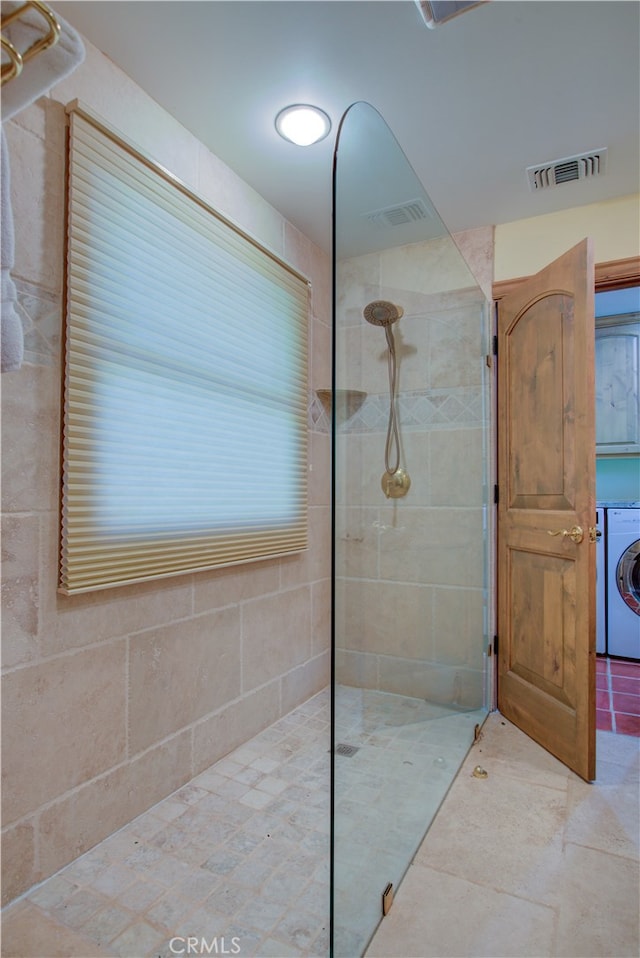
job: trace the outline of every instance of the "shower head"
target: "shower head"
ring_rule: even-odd
[[[364,318],[370,323],[376,326],[385,327],[390,326],[403,316],[403,309],[388,301],[374,301],[366,306],[363,311]]]

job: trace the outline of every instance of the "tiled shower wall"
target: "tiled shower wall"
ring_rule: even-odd
[[[5,902],[47,877],[326,685],[329,679],[330,601],[329,432],[310,417],[310,549],[297,556],[67,598],[56,593],[58,522],[62,304],[64,251],[65,103],[77,98],[140,146],[225,215],[308,276],[312,284],[309,336],[311,390],[330,385],[330,260],[89,43],[87,60],[70,78],[7,124],[16,237],[15,277],[26,334],[26,361],[22,370],[2,376],[3,608],[3,783],[2,832],[3,898]]]
[[[453,242],[449,237],[346,260],[338,269],[337,338],[337,380],[340,387],[361,392],[359,408],[338,406],[336,553],[337,677],[344,684],[415,696],[454,706],[476,708],[483,704],[484,565],[483,502],[486,493],[484,461],[490,404],[484,387],[489,324],[486,300]],[[404,499],[386,500],[381,489],[389,402],[385,330],[366,324],[361,311],[374,299],[389,299],[405,309],[403,317],[393,326],[398,364],[398,412],[404,465],[411,478],[411,488]],[[474,230],[456,237],[486,289],[490,289],[492,262],[492,230]]]

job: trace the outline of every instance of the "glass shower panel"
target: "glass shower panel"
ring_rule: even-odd
[[[337,138],[334,174],[334,351],[333,418],[334,482],[334,606],[332,898],[333,955],[339,958],[362,956],[383,914],[383,894],[390,884],[396,890],[486,715],[487,595],[487,367],[489,311],[486,299],[383,118],[367,103],[356,103],[344,115]]]

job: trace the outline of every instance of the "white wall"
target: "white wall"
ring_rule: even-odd
[[[601,263],[640,255],[640,194],[499,225],[495,229],[494,281],[498,281],[532,275],[586,237],[594,239],[595,263]]]

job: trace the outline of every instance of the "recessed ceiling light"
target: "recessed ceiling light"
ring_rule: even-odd
[[[331,128],[331,122],[329,116],[319,108],[306,104],[295,104],[285,108],[278,113],[275,122],[276,129],[282,137],[299,146],[308,146],[320,141],[327,136]]]

